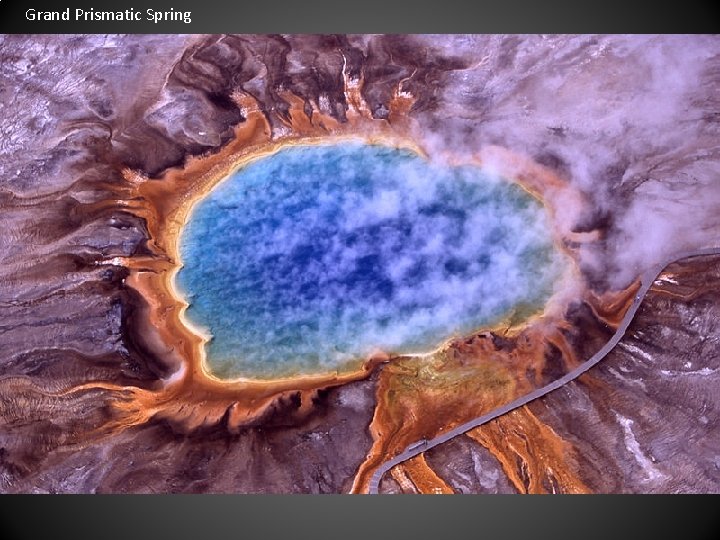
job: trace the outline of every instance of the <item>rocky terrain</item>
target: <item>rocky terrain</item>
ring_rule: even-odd
[[[568,186],[544,192],[556,226],[576,259],[585,292],[563,305],[561,332],[547,331],[534,376],[517,370],[518,389],[534,387],[568,369],[558,358],[581,362],[606,341],[640,272],[678,252],[720,245],[720,39],[710,36],[0,36],[0,367],[0,492],[363,492],[362,471],[373,451],[381,461],[430,428],[430,413],[390,445],[371,426],[388,426],[398,409],[382,408],[392,381],[423,381],[392,362],[343,384],[320,385],[300,394],[287,391],[247,421],[236,421],[239,399],[223,388],[187,386],[180,395],[163,391],[185,360],[182,334],[175,345],[148,320],[170,300],[146,294],[137,277],[160,275],[171,256],[157,232],[182,193],[167,186],[191,186],[197,178],[187,173],[262,140],[271,142],[304,130],[350,132],[379,124],[417,142],[432,156],[471,156],[487,147],[501,147],[535,165],[521,169]],[[559,390],[394,468],[381,482],[382,492],[716,492],[720,490],[718,407],[718,257],[702,257],[671,265],[652,289],[622,342],[596,368]],[[496,353],[514,349],[523,333],[503,337],[495,331],[459,352],[453,361],[481,358],[490,340]],[[424,407],[407,411],[430,410],[442,400],[434,393]]]

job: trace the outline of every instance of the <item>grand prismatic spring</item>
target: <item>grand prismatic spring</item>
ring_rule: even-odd
[[[704,492],[720,490],[716,449],[720,447],[720,316],[718,146],[720,43],[716,36],[267,35],[0,36],[0,225],[0,492],[218,493],[485,493]]]
[[[180,247],[183,266],[176,279],[190,306],[186,313],[190,322],[212,337],[206,348],[209,371],[222,378],[288,376],[345,369],[380,351],[393,355],[428,352],[452,337],[459,337],[512,315],[518,321],[542,308],[562,270],[561,254],[553,248],[548,219],[542,205],[520,187],[474,166],[452,167],[434,164],[412,152],[378,146],[349,143],[289,148],[243,167],[196,204],[182,233]]]

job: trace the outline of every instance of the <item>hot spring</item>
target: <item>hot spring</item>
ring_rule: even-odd
[[[211,337],[206,346],[206,368],[216,377],[268,379],[357,369],[368,356],[380,350],[391,355],[430,352],[451,337],[460,336],[512,316],[516,322],[543,308],[565,266],[565,258],[553,245],[549,218],[542,204],[517,185],[474,166],[440,166],[408,150],[348,142],[329,145],[291,146],[248,164],[218,184],[195,205],[180,238],[180,254],[183,265],[176,277],[176,285],[188,303],[187,320]]]

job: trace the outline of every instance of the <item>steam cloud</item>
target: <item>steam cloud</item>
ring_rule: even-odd
[[[558,204],[558,218],[576,221],[576,227],[599,226],[607,233],[604,241],[586,246],[582,254],[585,271],[615,287],[624,287],[644,269],[680,251],[720,245],[720,68],[720,39],[714,36],[451,36],[417,36],[418,46],[440,51],[445,56],[463,58],[471,67],[449,74],[437,99],[438,109],[429,115],[417,115],[421,124],[415,136],[432,152],[471,153],[486,144],[499,144],[527,154],[556,169],[590,197],[593,206],[576,219],[579,210]]]

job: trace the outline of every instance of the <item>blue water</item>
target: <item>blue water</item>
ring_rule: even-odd
[[[552,245],[545,209],[521,188],[470,166],[454,168],[435,165],[410,152],[379,146],[346,143],[327,146],[291,147],[250,164],[233,174],[198,203],[181,235],[180,248],[184,266],[177,276],[177,284],[189,302],[188,319],[214,336],[207,346],[208,367],[218,377],[266,378],[340,370],[379,349],[399,354],[431,350],[448,338],[494,322],[516,309],[543,306],[564,266]]]

